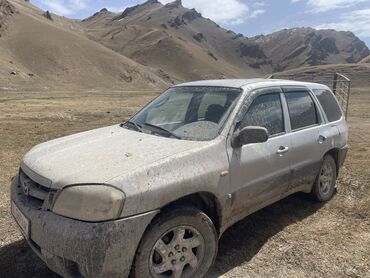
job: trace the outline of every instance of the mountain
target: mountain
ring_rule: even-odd
[[[362,60],[361,59],[361,63],[370,63],[370,55],[368,56]]]
[[[335,64],[356,63],[370,54],[369,50],[365,43],[358,38],[351,32],[347,32],[331,30],[316,30],[312,28],[295,28],[291,29],[285,29],[265,36],[261,35],[251,39],[260,46],[266,54],[273,61],[275,71],[279,71],[304,66],[308,66],[330,64]]]
[[[14,6],[8,2],[4,0],[0,0],[0,35],[1,35],[3,31],[7,29],[10,16],[11,16],[17,13],[17,12]]]
[[[221,77],[249,77],[303,66],[344,63],[355,63],[367,56],[370,52],[364,43],[350,32],[340,32],[332,30],[315,30],[311,28],[303,28],[285,29],[270,35],[247,38],[242,35],[222,28],[212,21],[203,17],[196,10],[184,8],[180,0],[164,5],[155,0],[150,0],[142,4],[127,8],[123,13],[119,14],[112,13],[105,9],[82,21],[82,25],[85,29],[88,37],[140,63],[151,67],[164,76],[168,76],[175,81]]]
[[[0,43],[0,88],[5,89],[21,87],[35,88],[54,87],[64,87],[69,86],[89,88],[104,87],[129,88],[161,88],[167,86],[167,82],[155,74],[149,69],[128,58],[86,38],[78,28],[81,24],[52,14],[51,19],[46,17],[43,11],[25,1],[18,0],[10,1],[0,0],[0,17],[2,29],[0,29],[1,34]]]
[[[122,14],[115,14],[105,9],[82,21],[82,25],[85,29],[88,37],[142,64],[152,67],[161,75],[168,76],[175,82],[185,80],[231,77],[243,77],[260,76],[272,71],[273,67],[270,60],[258,44],[240,35],[222,28],[212,21],[205,18],[194,9],[187,9],[182,6],[181,1],[177,1],[164,5],[155,0],[150,0],[142,4],[128,8]]]
[[[163,88],[173,83],[191,80],[217,78],[245,78],[265,76],[273,72],[311,65],[356,63],[370,55],[370,51],[365,44],[350,32],[339,32],[332,30],[315,30],[311,28],[302,28],[286,29],[269,35],[250,38],[222,28],[211,20],[204,17],[194,9],[188,9],[183,6],[180,0],[164,5],[156,0],[150,0],[144,3],[128,8],[121,13],[114,13],[104,8],[84,20],[73,20],[42,10],[25,0],[0,0],[0,90],[19,87],[38,88],[65,87],[139,89]]]

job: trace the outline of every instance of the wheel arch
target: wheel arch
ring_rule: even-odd
[[[222,212],[221,205],[217,197],[213,194],[209,192],[198,192],[180,198],[169,203],[162,208],[160,213],[164,213],[171,210],[175,208],[188,207],[194,207],[200,210],[206,214],[212,221],[214,225],[218,235],[220,235],[220,231],[222,220]]]
[[[332,149],[325,153],[324,158],[327,155],[331,155],[333,158],[335,162],[336,166],[337,176],[339,173],[340,166],[339,163],[340,165],[339,159],[339,155],[340,149],[338,148],[332,148]]]

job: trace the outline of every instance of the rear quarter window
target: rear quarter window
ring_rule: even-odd
[[[331,122],[339,120],[342,116],[342,112],[338,104],[334,95],[331,91],[327,90],[319,89],[314,89],[313,91],[315,95],[319,101],[326,115],[329,122]]]

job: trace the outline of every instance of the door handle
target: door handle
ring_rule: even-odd
[[[327,137],[323,135],[320,135],[318,138],[318,143],[321,144],[326,141]]]
[[[289,148],[284,146],[283,146],[279,147],[279,148],[276,153],[281,156],[289,151]]]

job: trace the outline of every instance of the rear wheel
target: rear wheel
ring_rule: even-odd
[[[315,183],[312,190],[312,194],[317,201],[324,202],[330,200],[334,194],[337,175],[336,163],[331,155],[326,155],[323,160],[323,162],[319,174],[316,179]]]
[[[135,278],[145,278],[150,277],[159,278],[202,277],[206,274],[213,263],[217,252],[217,234],[210,218],[198,209],[190,208],[181,208],[159,216],[150,226],[144,236],[138,250],[133,268],[132,275]]]

